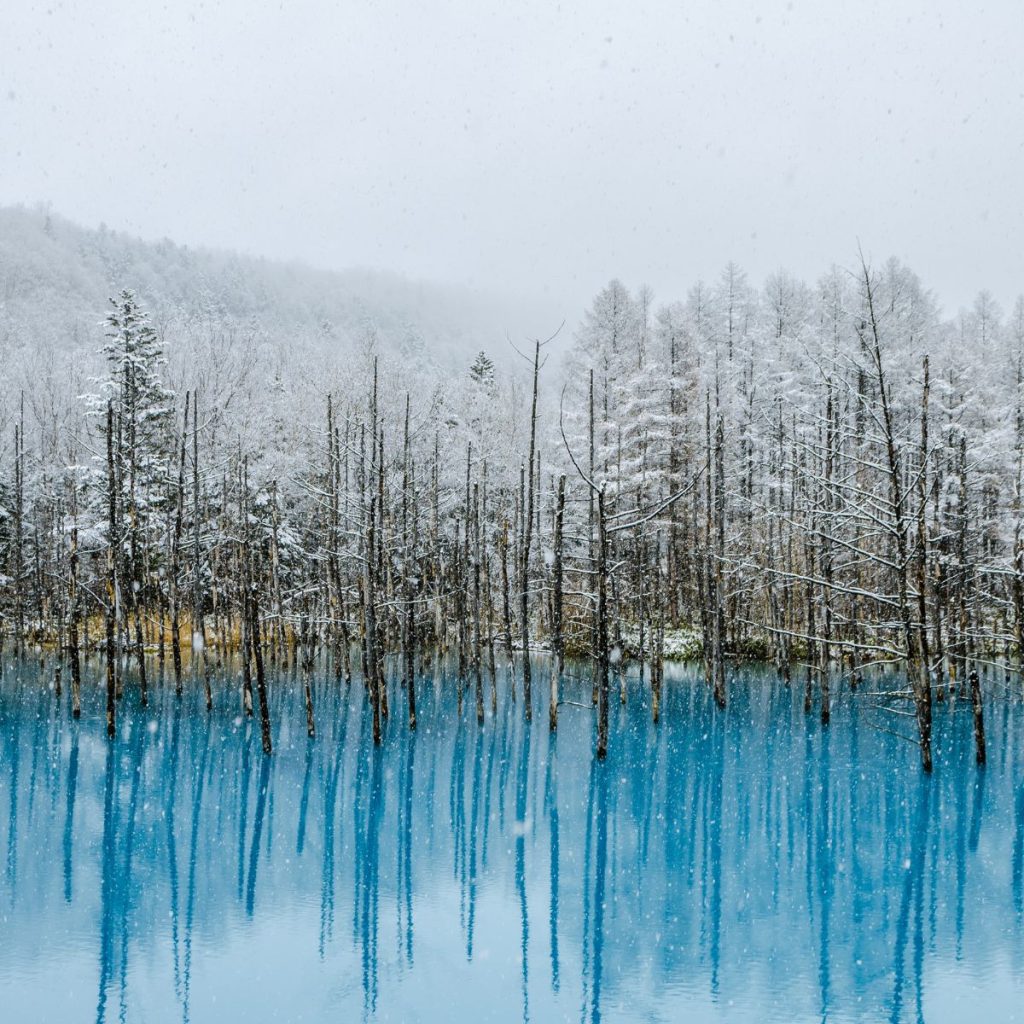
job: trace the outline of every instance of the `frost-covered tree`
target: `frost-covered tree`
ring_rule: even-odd
[[[495,370],[494,363],[482,349],[477,355],[469,371],[470,380],[485,393],[492,393],[495,386]]]
[[[120,435],[120,456],[126,464],[124,485],[131,489],[130,500],[144,512],[164,501],[163,484],[170,449],[174,394],[162,381],[161,374],[166,362],[157,332],[132,291],[124,289],[116,299],[111,298],[106,323],[106,341],[101,350],[107,365],[107,374],[95,380],[99,390],[89,398],[91,407],[97,413],[105,411],[107,404],[112,403],[115,423]]]

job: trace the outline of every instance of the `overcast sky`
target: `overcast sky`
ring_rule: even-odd
[[[697,277],[713,278],[729,258],[745,267],[755,283],[780,265],[812,280],[832,262],[852,263],[858,241],[877,260],[895,253],[913,266],[952,312],[987,286],[1006,307],[1024,287],[1024,11],[1021,0],[975,3],[958,0],[666,0],[662,3],[449,2],[368,4],[329,0],[157,2],[152,0],[4,1],[0,33],[0,203],[50,201],[55,210],[81,222],[335,267],[362,265],[557,299],[569,319],[610,276],[651,284],[660,299],[682,297]]]

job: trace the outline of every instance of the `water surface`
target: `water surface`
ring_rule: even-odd
[[[0,686],[0,1017],[14,1021],[529,1021],[943,1021],[1024,1020],[1024,759],[1021,703],[1001,692],[987,703],[990,765],[975,770],[967,705],[938,706],[936,772],[923,778],[903,719],[872,709],[875,698],[840,691],[829,730],[802,714],[801,694],[756,671],[736,674],[727,711],[718,713],[693,672],[670,670],[662,722],[655,728],[636,680],[625,707],[613,705],[610,755],[603,765],[593,760],[593,712],[564,706],[557,735],[550,737],[540,692],[532,728],[508,699],[480,729],[470,711],[455,715],[453,679],[440,675],[420,683],[420,730],[412,735],[400,724],[400,690],[383,747],[374,750],[365,699],[324,677],[316,685],[317,740],[307,741],[300,689],[292,676],[271,680],[276,753],[263,757],[257,726],[238,717],[236,696],[221,683],[210,717],[196,692],[179,702],[165,685],[145,711],[128,689],[114,745],[104,739],[98,668],[77,724],[54,700],[37,671],[8,666]],[[568,699],[587,702],[589,681],[569,685]]]

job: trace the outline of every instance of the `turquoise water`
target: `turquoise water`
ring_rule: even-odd
[[[104,739],[98,665],[76,724],[33,670],[8,668],[0,685],[0,1015],[3,1021],[611,1021],[1008,1021],[1024,1019],[1024,773],[1021,702],[1002,693],[988,702],[989,766],[975,770],[967,705],[937,707],[938,757],[933,778],[922,777],[904,720],[871,708],[876,698],[840,692],[829,731],[801,712],[801,695],[754,671],[732,679],[728,710],[716,713],[705,687],[687,670],[670,671],[662,722],[654,728],[635,680],[626,706],[613,705],[609,760],[593,761],[593,712],[565,705],[556,738],[549,736],[541,692],[532,729],[523,722],[522,705],[503,701],[481,730],[470,711],[457,719],[450,677],[421,681],[417,734],[392,720],[382,749],[374,750],[362,692],[322,680],[316,686],[317,740],[307,741],[301,691],[293,677],[271,681],[276,753],[262,756],[258,727],[237,717],[237,698],[221,683],[211,717],[192,694],[179,703],[165,685],[144,712],[130,690],[122,703],[117,743]],[[568,699],[586,701],[589,682],[568,685]]]

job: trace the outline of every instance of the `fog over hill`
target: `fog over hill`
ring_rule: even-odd
[[[94,349],[101,343],[108,298],[125,287],[135,290],[170,347],[178,334],[201,324],[213,329],[252,332],[272,347],[341,353],[372,338],[385,353],[417,352],[442,367],[464,366],[479,349],[487,349],[498,362],[508,357],[508,338],[551,332],[565,314],[504,296],[431,282],[415,281],[387,271],[358,268],[330,271],[231,252],[192,247],[166,239],[153,242],[108,229],[82,227],[44,207],[0,206],[0,343],[8,353]]]

